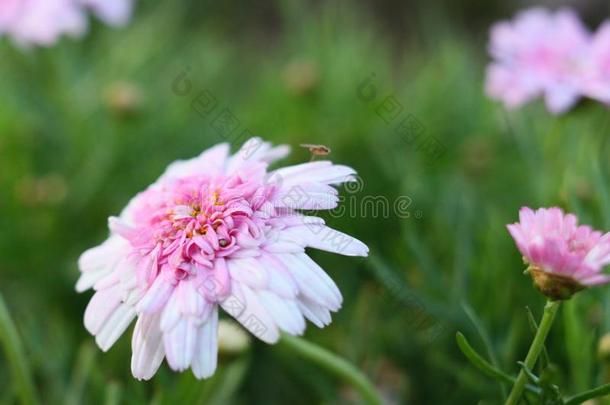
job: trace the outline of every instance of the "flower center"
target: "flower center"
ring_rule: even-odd
[[[270,190],[259,182],[246,181],[236,176],[228,178],[210,178],[206,176],[195,176],[190,178],[180,179],[145,191],[140,203],[134,210],[135,229],[128,237],[141,262],[145,262],[149,268],[142,270],[144,279],[153,279],[162,272],[174,272],[176,279],[183,279],[206,269],[214,269],[215,259],[228,257],[244,247],[238,242],[245,240],[250,247],[259,245],[264,240],[265,216],[260,209],[267,200]]]

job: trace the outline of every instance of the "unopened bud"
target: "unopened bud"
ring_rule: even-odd
[[[219,352],[222,354],[231,355],[240,353],[246,350],[250,344],[250,339],[248,334],[241,328],[232,321],[224,320],[220,320],[218,327],[218,340]]]
[[[598,344],[598,354],[601,359],[605,361],[610,361],[610,333],[607,333],[601,337]]]
[[[141,90],[135,85],[128,82],[117,82],[111,86],[107,91],[106,98],[109,108],[115,113],[120,116],[130,116],[137,112],[141,105],[142,101]]]

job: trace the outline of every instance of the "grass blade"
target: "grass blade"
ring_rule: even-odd
[[[82,396],[87,379],[93,366],[96,352],[96,349],[91,342],[87,341],[81,345],[71,379],[71,381],[66,398],[66,405],[77,405],[82,403]]]
[[[474,311],[467,303],[463,302],[462,307],[468,317],[474,326],[481,339],[482,340],[492,365],[497,368],[499,364],[491,343],[491,340],[486,330],[481,321],[478,317]],[[505,387],[501,383],[500,389],[502,397],[506,397],[506,391]]]
[[[26,405],[39,403],[33,382],[29,365],[26,359],[22,345],[16,328],[11,318],[2,295],[0,292],[0,341],[4,347],[9,362],[11,366],[11,371],[17,387],[21,402]]]
[[[566,399],[564,405],[577,405],[582,403],[590,399],[596,398],[610,394],[610,384],[607,384],[600,386],[593,389],[582,392]]]
[[[461,332],[456,332],[456,339],[458,346],[462,352],[472,364],[486,375],[497,380],[505,383],[512,384],[515,382],[515,378],[503,372],[492,365],[484,359],[475,351]],[[526,385],[526,390],[532,393],[539,394],[539,389],[530,385]]]

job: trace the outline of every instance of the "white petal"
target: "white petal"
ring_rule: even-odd
[[[301,297],[298,302],[299,308],[302,311],[303,315],[317,326],[321,328],[331,323],[331,317],[330,312],[327,308],[308,299],[304,297]]]
[[[120,337],[136,316],[136,313],[133,307],[125,304],[120,304],[117,308],[104,324],[100,331],[96,336],[96,342],[102,351],[107,351],[116,341]]]
[[[298,259],[295,255],[289,254],[275,255],[275,257],[280,260],[292,275],[299,287],[300,294],[308,298],[312,301],[327,307],[333,311],[335,311],[341,308],[341,297],[336,295],[334,291],[326,284],[325,280],[321,279],[317,274],[313,272]]]
[[[316,182],[327,184],[337,184],[353,180],[356,173],[352,168],[341,165],[335,165],[328,161],[316,161],[287,167],[276,170],[270,174],[271,178],[278,178],[278,183],[285,187],[301,183]]]
[[[96,335],[101,329],[110,316],[111,316],[121,303],[120,291],[116,287],[96,292],[91,299],[85,311],[84,318],[84,323],[85,327],[92,335]]]
[[[157,277],[151,286],[146,292],[142,299],[138,303],[136,307],[138,313],[153,313],[161,309],[168,299],[173,291],[174,287],[163,275]]]
[[[272,317],[279,328],[287,332],[292,335],[301,335],[304,331],[306,326],[305,321],[296,301],[289,299],[283,299],[271,292],[263,290],[255,292]]]
[[[183,280],[179,282],[174,295],[178,294],[181,313],[187,316],[191,316],[197,320],[203,316],[206,305],[204,298],[197,290],[193,281],[194,280]]]
[[[110,237],[100,245],[87,250],[79,257],[78,262],[79,270],[82,272],[98,271],[106,268],[115,263],[117,256],[123,256],[125,249],[129,246],[127,241],[120,237],[115,235]]]
[[[296,254],[295,257],[302,263],[313,273],[321,280],[324,282],[327,287],[331,290],[339,304],[343,303],[342,302],[342,296],[339,289],[335,283],[325,271],[313,260],[309,256],[305,254]]]
[[[262,303],[249,287],[233,280],[232,287],[232,294],[221,303],[222,308],[241,323],[247,329],[255,336],[268,343],[276,343],[279,339],[279,331],[271,316]]]
[[[102,278],[97,281],[96,282],[93,287],[94,290],[98,291],[107,289],[113,286],[118,284],[120,281],[119,277],[116,271],[112,271],[107,274]],[[87,273],[90,274],[92,273]]]
[[[263,140],[257,136],[246,141],[239,150],[230,160],[227,171],[228,173],[232,173],[240,169],[245,164],[251,162],[260,162],[271,163],[288,155],[291,149],[286,145],[280,145],[273,148],[271,143],[262,141]]]
[[[171,368],[177,371],[182,371],[187,369],[191,364],[194,352],[197,334],[197,328],[190,318],[182,316],[172,330],[163,333],[164,346],[167,360]]]
[[[271,240],[264,243],[263,248],[266,252],[273,253],[300,253],[304,252],[304,246],[294,241],[280,240]]]
[[[165,355],[162,334],[159,326],[160,318],[159,314],[147,315],[140,315],[137,321],[133,334],[132,343],[132,352],[131,368],[133,376],[140,380],[147,380],[153,377],[160,365]]]
[[[76,291],[80,293],[85,291],[91,288],[100,280],[112,273],[112,269],[105,271],[97,271],[85,272],[81,274],[76,284]]]
[[[270,274],[269,281],[267,288],[279,296],[285,298],[295,298],[299,291],[298,287],[295,281],[288,271],[279,263],[266,255],[264,255],[257,259],[268,272]]]
[[[186,160],[178,160],[169,165],[164,174],[159,178],[155,184],[173,178],[181,177],[199,173],[213,174],[223,172],[225,168],[229,150],[229,143],[223,143],[206,150],[198,156],[192,159]]]
[[[293,241],[302,245],[347,256],[368,256],[369,249],[364,243],[346,234],[321,224],[305,224],[307,225],[291,227],[281,230],[278,239],[281,241]]]
[[[267,286],[269,280],[269,276],[263,266],[254,258],[245,258],[241,259],[230,259],[226,261],[231,278],[239,281],[253,288],[263,288]]]
[[[218,338],[218,308],[216,304],[206,322],[199,327],[195,349],[191,367],[195,376],[199,379],[208,378],[214,374],[217,364]]]
[[[341,298],[335,294],[334,289],[329,286],[326,281],[302,262],[296,255],[290,254],[279,254],[274,257],[279,259],[290,272],[296,281],[302,295],[315,302],[323,305],[334,311],[338,310],[341,305]]]
[[[179,299],[178,298],[177,290],[176,288],[167,302],[162,312],[160,323],[160,327],[163,332],[167,332],[171,330],[177,323],[181,316]]]
[[[118,236],[112,236],[99,246],[87,250],[81,255],[78,262],[79,268],[82,274],[77,282],[76,287],[76,292],[82,292],[94,286],[95,283],[112,273],[117,263],[126,256],[126,252],[129,247],[128,242]]]

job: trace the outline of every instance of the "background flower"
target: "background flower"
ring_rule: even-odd
[[[553,113],[562,113],[572,107],[581,96],[581,85],[585,72],[585,63],[590,44],[590,34],[574,12],[568,9],[563,9],[553,12],[540,8],[535,8],[520,12],[512,21],[504,21],[497,23],[492,27],[489,49],[494,60],[488,69],[486,90],[490,97],[503,101],[510,108],[517,107],[539,96],[544,95],[547,107]]]
[[[62,35],[77,37],[83,35],[87,28],[86,8],[91,9],[101,20],[111,25],[125,25],[129,19],[133,4],[132,0],[7,0],[0,3],[0,34],[8,35],[19,45],[25,47],[33,45],[50,46],[57,42]]]

